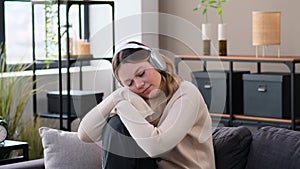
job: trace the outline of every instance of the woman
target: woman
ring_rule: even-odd
[[[207,107],[198,89],[192,83],[183,80],[175,73],[173,63],[167,58],[161,55],[154,50],[138,42],[129,42],[116,52],[112,62],[114,75],[123,87],[115,91],[87,114],[83,119],[79,127],[78,134],[80,139],[87,142],[103,140],[103,168],[155,168],[156,163],[159,169],[182,168],[215,169],[212,139],[211,127],[211,121]],[[146,156],[155,157],[150,159]],[[129,141],[133,138],[134,141]]]

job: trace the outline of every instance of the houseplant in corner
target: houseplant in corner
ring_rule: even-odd
[[[194,11],[197,11],[201,9],[202,7],[202,14],[204,17],[205,21],[202,25],[202,31],[203,49],[203,55],[210,55],[211,51],[210,53],[211,45],[210,47],[211,41],[211,25],[208,21],[208,9],[211,7],[215,8],[216,1],[214,0],[201,0],[199,4],[194,8]]]
[[[32,87],[36,82],[32,80],[32,76],[27,74],[22,76],[22,74],[30,65],[19,64],[17,65],[6,65],[6,54],[4,48],[4,52],[0,52],[0,91],[1,89],[0,96],[0,118],[5,120],[7,122],[8,130],[8,140],[17,140],[28,141],[23,139],[24,137],[20,138],[20,132],[24,131],[24,124],[34,123],[32,121],[26,122],[22,119],[25,109],[30,98],[39,91],[41,91],[42,86],[39,88],[33,89]],[[0,159],[8,156],[10,152],[0,153]],[[36,137],[31,134],[29,137],[37,139],[41,139]],[[32,133],[34,128],[31,128]],[[30,152],[32,147],[30,147],[29,150]]]

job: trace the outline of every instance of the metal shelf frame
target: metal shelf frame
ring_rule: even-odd
[[[59,116],[54,116],[50,114],[42,114],[41,117],[52,118],[59,118],[60,122],[60,129],[64,130],[71,131],[71,123],[75,118],[71,115],[71,111],[70,97],[71,99],[70,91],[71,89],[70,68],[73,61],[70,56],[69,49],[70,47],[68,41],[66,46],[67,54],[67,59],[63,61],[65,61],[67,70],[66,74],[67,98],[67,115],[63,114],[63,107],[62,82],[63,81],[62,76],[62,61],[63,63],[61,48],[61,34],[60,29],[62,26],[60,22],[60,17],[65,17],[66,21],[66,25],[69,25],[69,10],[73,5],[84,6],[84,33],[85,39],[89,39],[89,5],[111,5],[112,23],[112,36],[113,54],[115,51],[115,5],[114,1],[103,1],[99,0],[91,1],[83,1],[69,0],[67,1],[58,1],[57,7],[58,9],[58,52],[59,84],[59,113],[58,111]],[[34,6],[37,4],[44,4],[46,1],[41,1],[32,1],[32,28],[33,36],[32,34],[33,44],[33,80],[36,80],[35,72],[37,68],[36,63],[35,42],[34,19]],[[89,59],[76,59],[79,63],[80,70],[79,75],[80,88],[82,91],[82,63],[86,61],[103,59],[111,61],[111,58],[93,58]],[[33,112],[35,117],[38,116],[37,109],[36,104],[37,106],[37,97],[36,94],[33,98]],[[79,6],[79,37],[81,38],[82,33],[81,20],[81,9]],[[64,16],[60,14],[60,9],[61,5],[66,5],[66,12]],[[69,27],[66,27],[67,39],[70,39]],[[62,120],[67,120],[67,125],[65,128]],[[33,88],[37,88],[34,85]]]
[[[224,122],[228,124],[228,126],[235,126],[245,124],[258,126],[267,125],[272,125],[283,126],[290,129],[295,130],[297,129],[297,125],[300,123],[299,119],[296,119],[295,112],[295,97],[294,99],[295,91],[295,72],[296,74],[295,65],[300,63],[300,57],[294,56],[283,56],[279,57],[271,56],[258,57],[254,56],[234,55],[228,56],[207,56],[185,55],[177,55],[175,58],[175,66],[177,73],[179,70],[179,63],[182,61],[189,61],[187,60],[193,61],[197,60],[199,61],[203,61],[203,71],[206,71],[207,62],[213,61],[228,62],[229,64],[229,114],[222,114],[216,115],[218,114],[211,113],[212,118],[220,118]],[[238,62],[247,62],[256,63],[256,73],[262,73],[261,68],[263,63],[269,63],[282,64],[286,65],[289,69],[291,78],[290,77],[291,83],[291,104],[290,102],[291,110],[291,119],[262,118],[258,117],[249,116],[243,115],[237,115],[233,113],[232,108],[233,107],[232,100],[232,74],[234,70],[234,63]]]

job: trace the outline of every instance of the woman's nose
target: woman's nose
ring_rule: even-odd
[[[135,81],[137,89],[143,88],[143,87],[145,84],[145,82],[141,79],[136,79],[136,83]]]

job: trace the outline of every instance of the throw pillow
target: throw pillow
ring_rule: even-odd
[[[215,129],[213,133],[213,140],[215,157],[216,167],[218,169],[244,169],[246,165],[247,161],[247,157],[249,152],[249,149],[252,138],[252,134],[250,130],[246,127],[242,126],[238,127],[224,127]]]
[[[79,140],[76,132],[70,132],[53,129],[45,127],[41,127],[39,130],[44,150],[44,158],[45,168],[54,169],[54,168],[73,169],[80,169],[84,168],[93,169],[101,169],[101,152],[100,143],[85,143]]]
[[[282,128],[272,127],[266,127],[260,128],[257,132],[253,134],[253,140],[251,145],[249,154],[248,158],[247,169],[255,169],[259,168],[266,169],[295,169],[300,167],[300,131],[294,131]]]

